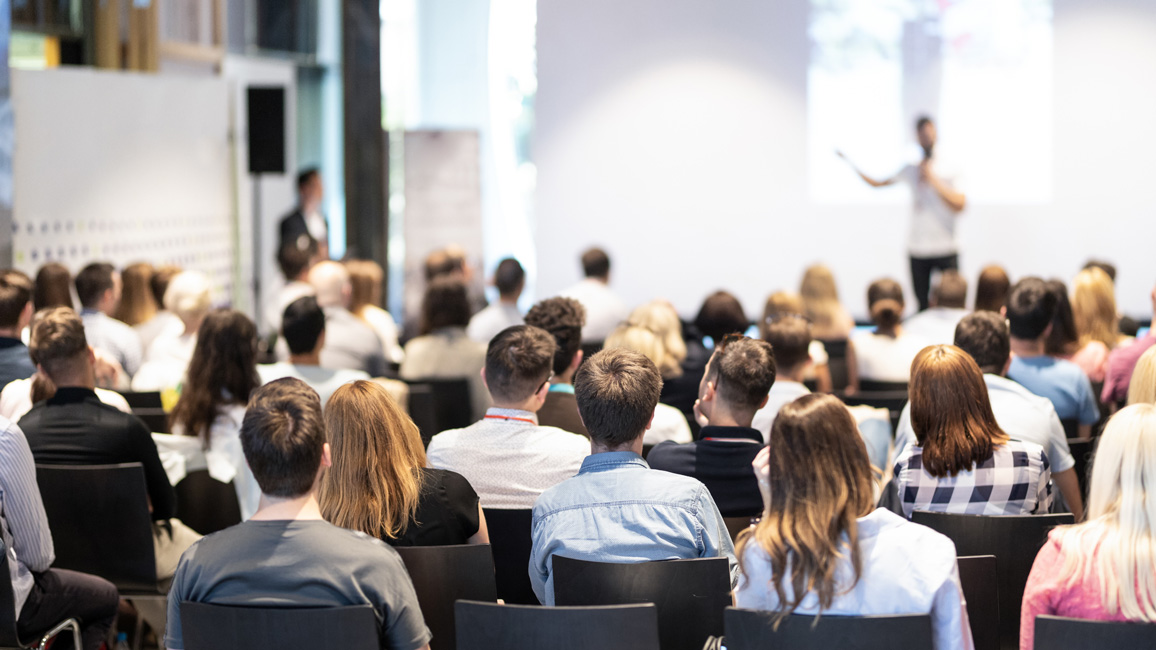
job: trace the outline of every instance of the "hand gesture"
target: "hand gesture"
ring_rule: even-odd
[[[764,509],[770,506],[769,464],[769,447],[764,446],[760,451],[752,462],[754,472],[764,504]]]

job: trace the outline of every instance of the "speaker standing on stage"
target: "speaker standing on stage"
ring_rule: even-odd
[[[908,165],[888,179],[878,180],[868,176],[852,165],[856,172],[872,187],[881,187],[903,182],[911,186],[913,195],[913,208],[908,241],[913,287],[921,310],[928,309],[931,273],[936,270],[958,269],[958,248],[955,236],[955,219],[966,207],[966,196],[958,187],[959,175],[942,166],[934,150],[937,137],[935,123],[925,115],[916,122],[917,137],[924,154],[921,163]],[[840,151],[836,153],[846,159]]]
[[[280,221],[280,243],[279,250],[288,244],[295,244],[298,249],[303,251],[309,248],[311,242],[317,242],[319,259],[328,259],[328,231],[326,217],[320,212],[323,195],[323,185],[319,171],[314,167],[302,171],[298,176],[297,182],[299,201],[297,207]]]

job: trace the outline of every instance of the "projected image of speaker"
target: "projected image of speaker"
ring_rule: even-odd
[[[249,86],[247,90],[247,118],[249,169],[250,174],[274,173],[285,174],[285,88],[281,86],[275,87]]]

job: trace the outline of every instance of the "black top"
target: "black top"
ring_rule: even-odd
[[[28,349],[20,339],[8,337],[0,337],[0,388],[17,379],[26,379],[30,377],[37,371],[30,358]]]
[[[681,364],[683,372],[680,376],[664,380],[660,396],[660,402],[679,409],[686,417],[693,433],[697,436],[699,432],[699,426],[693,415],[693,406],[699,395],[699,389],[711,351],[707,350],[700,339],[692,338],[687,340],[687,356]]]
[[[762,499],[751,463],[764,445],[761,432],[752,428],[707,426],[702,428],[700,440],[690,443],[680,444],[668,441],[656,445],[647,457],[648,464],[654,469],[667,471],[696,478],[706,485],[724,517],[758,516],[763,510]]]
[[[280,236],[279,249],[293,243],[299,250],[305,250],[309,244],[317,242],[310,232],[302,210],[299,205],[290,213],[283,217],[279,225],[279,232]]]
[[[160,520],[174,517],[176,499],[147,426],[138,418],[101,402],[93,390],[79,387],[62,387],[49,399],[36,404],[19,420],[19,426],[25,434],[36,464],[96,465],[140,462],[143,466],[153,519]]]
[[[394,546],[433,546],[465,544],[479,529],[479,497],[465,478],[458,473],[441,469],[423,468],[424,484],[414,519],[398,539],[385,538],[384,541]]]
[[[547,395],[543,404],[537,413],[539,424],[543,426],[553,426],[589,438],[589,433],[582,422],[577,409],[576,397],[573,393],[551,391]]]

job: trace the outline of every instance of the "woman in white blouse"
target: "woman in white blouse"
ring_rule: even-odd
[[[868,306],[875,330],[856,333],[852,338],[856,352],[859,380],[902,383],[909,381],[911,364],[915,356],[926,344],[923,340],[905,333],[901,324],[905,305],[902,287],[893,279],[886,278],[874,281],[868,288]]]

